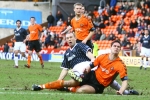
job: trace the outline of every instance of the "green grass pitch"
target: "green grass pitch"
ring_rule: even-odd
[[[40,84],[48,82],[55,80],[57,80],[60,73],[61,72],[60,63],[45,62],[45,66],[44,69],[42,69],[39,62],[32,62],[31,65],[31,69],[25,68],[23,65],[27,63],[24,61],[19,61],[19,65],[20,65],[18,69],[14,68],[13,69],[14,62],[11,60],[0,60],[0,100],[142,100],[150,100],[150,71],[149,67],[146,71],[143,69],[141,70],[137,67],[127,67],[128,71],[129,82],[129,86],[128,87],[136,90],[141,94],[138,96],[120,96],[116,95],[116,92],[112,89],[110,87],[106,88],[103,94],[79,94],[54,90],[53,90],[31,91],[31,88],[32,84]],[[118,76],[116,81],[121,82]],[[66,77],[66,80],[71,78],[70,77]]]

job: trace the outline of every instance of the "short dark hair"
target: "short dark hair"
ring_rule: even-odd
[[[16,23],[19,22],[20,22],[21,25],[21,20],[17,20]]]
[[[111,44],[111,48],[114,43],[119,43],[121,47],[121,42],[117,40],[113,41]]]
[[[31,20],[31,18],[35,19],[35,17],[30,17]]]

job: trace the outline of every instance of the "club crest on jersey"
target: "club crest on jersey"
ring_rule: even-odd
[[[114,67],[111,67],[110,70],[114,70]]]
[[[81,24],[79,25],[82,27],[85,25]]]

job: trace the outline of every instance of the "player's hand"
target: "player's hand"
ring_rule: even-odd
[[[115,92],[118,94],[116,95],[124,95],[119,91]]]
[[[23,40],[23,43],[27,42],[26,41],[26,40],[27,39]]]
[[[94,62],[95,58],[94,58],[90,60],[92,61],[90,62]]]
[[[85,44],[86,44],[87,40],[85,39],[81,42]]]
[[[42,42],[42,36],[40,39],[40,42]]]
[[[9,39],[12,41],[13,41],[13,38]]]
[[[61,34],[65,34],[65,32],[61,32]]]

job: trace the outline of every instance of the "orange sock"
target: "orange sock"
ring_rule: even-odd
[[[30,67],[31,60],[31,56],[29,54],[28,57],[27,63]]]
[[[70,92],[76,92],[77,89],[81,87],[79,86],[75,86],[77,87],[71,87],[69,88]]]
[[[41,55],[38,56],[40,60],[41,65],[42,64],[43,64],[42,56]]]
[[[64,80],[59,80],[51,82],[41,85],[41,87],[44,89],[59,89],[63,87]]]

